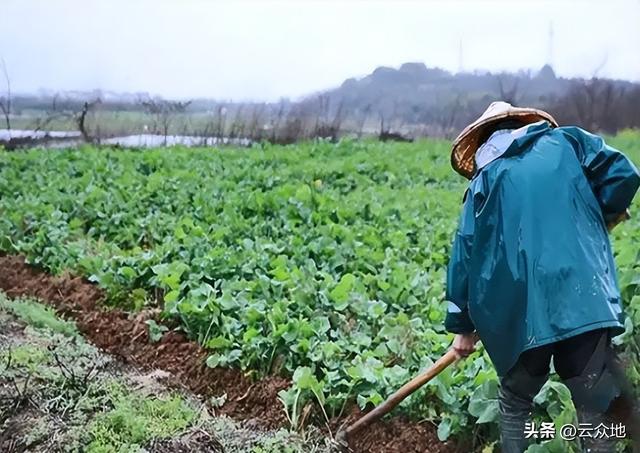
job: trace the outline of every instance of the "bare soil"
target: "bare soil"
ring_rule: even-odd
[[[28,296],[37,298],[55,307],[60,314],[75,321],[80,331],[95,345],[125,362],[146,370],[163,370],[171,374],[168,380],[199,395],[216,397],[226,394],[226,403],[217,409],[215,413],[227,415],[237,420],[259,420],[263,428],[272,429],[287,426],[287,419],[281,403],[276,396],[279,391],[288,387],[289,381],[282,377],[272,375],[256,381],[247,378],[239,369],[209,368],[204,364],[208,352],[179,332],[167,331],[160,341],[153,343],[149,341],[146,321],[151,317],[152,313],[142,313],[135,315],[116,309],[106,309],[101,303],[105,296],[98,287],[82,278],[69,275],[56,277],[30,266],[20,256],[0,256],[0,287],[10,297]],[[443,443],[438,440],[434,425],[411,422],[402,416],[395,416],[387,420],[378,422],[349,441],[354,452],[388,453],[453,452],[456,448],[450,443]],[[331,420],[332,430],[350,423],[362,415],[355,406],[349,415],[340,419]],[[168,451],[181,451],[178,444],[157,446],[166,447]]]

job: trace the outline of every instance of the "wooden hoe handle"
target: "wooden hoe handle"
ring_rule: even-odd
[[[360,431],[388,413],[410,395],[431,380],[451,364],[457,360],[457,353],[452,349],[435,362],[433,366],[404,385],[385,401],[344,430],[338,433],[337,440],[344,444],[351,435]]]

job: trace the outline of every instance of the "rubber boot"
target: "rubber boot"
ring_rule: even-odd
[[[608,427],[615,423],[617,417],[613,416],[612,408],[616,406],[615,402],[625,402],[623,379],[618,371],[613,359],[614,355],[608,343],[606,336],[602,336],[583,372],[578,376],[563,381],[571,392],[579,422],[588,424],[595,429],[601,424]],[[615,453],[618,439],[606,436],[600,438],[586,437],[581,438],[584,452],[593,453]]]
[[[634,389],[631,383],[626,376],[625,369],[616,355],[612,354],[610,357],[607,366],[611,369],[615,379],[621,389],[621,395],[613,401],[606,413],[613,419],[615,423],[622,423],[626,428],[626,434],[628,438],[632,439],[633,453],[640,453],[640,403],[634,394]]]
[[[617,441],[615,438],[602,438],[585,437],[581,438],[582,448],[583,453],[615,453]],[[580,423],[589,424],[594,428],[603,423],[606,426],[611,426],[611,420],[603,414],[599,413],[590,412],[584,409],[577,409],[578,420]]]
[[[622,423],[625,427],[625,431],[626,437],[632,440],[633,453],[640,453],[640,405],[634,396],[633,391],[629,383],[626,380],[622,382],[623,391],[621,396],[615,399],[606,414],[612,419],[615,424]]]

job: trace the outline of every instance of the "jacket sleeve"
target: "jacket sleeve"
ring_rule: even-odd
[[[624,212],[630,205],[640,185],[640,173],[631,161],[621,152],[607,145],[602,138],[576,127],[577,128],[567,128],[571,136],[575,139],[577,156],[581,163],[584,171],[601,208],[606,222],[610,221]]]
[[[473,197],[467,192],[465,199],[458,227],[453,244],[447,271],[446,292],[446,299],[448,303],[448,308],[445,323],[446,330],[453,333],[470,333],[476,330],[468,313],[469,285],[469,263],[472,245],[474,224]]]

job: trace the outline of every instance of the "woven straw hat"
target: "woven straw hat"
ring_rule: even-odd
[[[451,164],[455,171],[468,179],[472,178],[475,166],[474,157],[477,150],[480,145],[479,141],[489,128],[496,125],[496,123],[506,119],[510,119],[517,120],[526,124],[534,123],[543,120],[548,121],[553,127],[557,127],[559,123],[549,114],[539,109],[514,107],[509,103],[500,101],[491,103],[482,115],[475,121],[466,127],[458,136],[454,141],[451,156]]]

